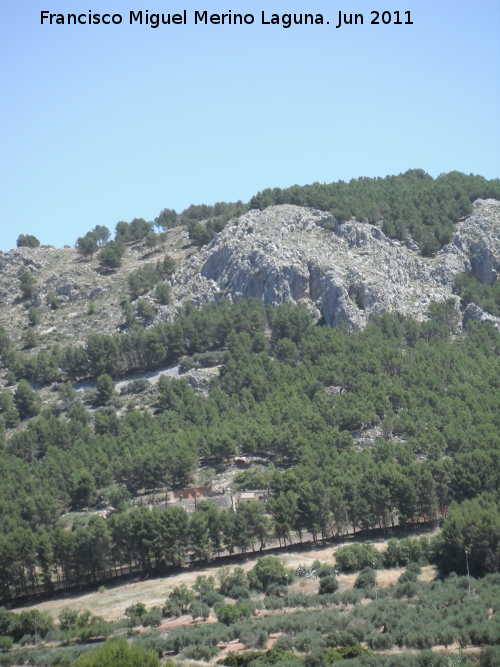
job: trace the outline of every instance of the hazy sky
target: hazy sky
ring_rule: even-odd
[[[0,21],[0,249],[12,248],[19,233],[34,233],[44,244],[70,244],[98,223],[113,229],[117,221],[142,217],[152,220],[164,206],[181,210],[190,204],[247,199],[262,188],[398,173],[417,166],[434,176],[452,169],[500,178],[500,3],[496,0],[346,0],[336,3],[323,0],[209,0],[205,3],[183,0],[85,0],[3,0]],[[120,26],[40,25],[40,10],[56,13],[121,13],[124,21]],[[302,12],[322,13],[329,25],[281,27],[261,24],[262,13]],[[188,12],[188,26],[129,26],[129,10],[157,12]],[[238,12],[255,14],[255,24],[248,26],[193,26],[194,9],[211,13]],[[370,25],[371,10],[410,11],[414,25]],[[364,13],[364,25],[336,27],[339,11]]]

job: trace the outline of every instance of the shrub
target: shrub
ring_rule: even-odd
[[[0,650],[8,650],[12,649],[14,644],[12,639],[10,637],[0,636]]]
[[[306,630],[301,632],[295,637],[294,641],[294,645],[297,650],[301,652],[309,652],[323,648],[325,644],[325,642],[321,635],[317,632],[309,630]]]
[[[355,658],[368,653],[367,649],[358,644],[346,646],[341,646],[335,650],[340,655],[341,659],[350,659]],[[326,652],[328,658],[329,649]]]
[[[156,312],[154,308],[147,300],[143,298],[139,298],[137,302],[137,316],[144,321],[144,325],[152,322],[156,315]]]
[[[36,248],[40,246],[40,242],[34,235],[26,234],[28,235],[20,234],[16,242],[17,247],[21,247]]]
[[[22,337],[24,344],[26,348],[31,349],[38,346],[40,341],[39,335],[35,332],[34,328],[30,326],[25,331]]]
[[[264,603],[266,610],[284,610],[284,600],[280,598],[272,597],[266,597]]]
[[[485,646],[481,653],[480,660],[480,667],[500,667],[500,646]]]
[[[327,661],[326,654],[322,651],[318,650],[314,650],[305,657],[304,663],[305,667],[326,667]]]
[[[235,622],[246,618],[250,618],[252,614],[252,608],[248,605],[239,603],[235,605],[227,604],[217,608],[216,613],[218,621],[226,625],[230,625]]]
[[[346,572],[355,572],[367,567],[373,567],[373,562],[379,567],[383,561],[383,555],[376,549],[372,543],[367,542],[365,543],[356,543],[342,547],[334,554],[337,564],[341,571]]]
[[[20,647],[21,646],[25,646],[30,645],[35,643],[35,638],[32,634],[27,634],[22,636],[19,640]]]
[[[96,638],[104,637],[108,637],[117,627],[115,623],[110,623],[101,619],[92,622],[91,624],[78,630],[76,634],[77,641],[81,643],[86,643]]]
[[[190,646],[184,649],[182,656],[186,659],[197,660],[201,660],[205,662],[210,662],[219,652],[219,648],[216,646],[212,646],[212,647],[201,644],[193,646]]]
[[[28,310],[28,319],[30,326],[34,327],[35,326],[39,324],[41,320],[41,315],[39,309],[35,308],[34,306],[30,306]]]
[[[113,379],[109,374],[103,374],[98,377],[97,382],[97,404],[101,406],[106,404],[110,400],[114,393],[115,387],[115,383]]]
[[[219,365],[223,362],[224,354],[226,353],[219,351],[212,351],[214,352],[197,353],[190,357],[186,357],[180,361],[180,366],[181,370],[186,371],[195,368],[200,368],[211,367]]]
[[[303,607],[305,608],[315,606],[318,596],[313,596],[302,593],[297,593],[293,594],[290,594],[290,607]]]
[[[405,571],[410,572],[417,574],[417,575],[421,574],[422,571],[420,565],[416,562],[410,562],[407,567]]]
[[[175,603],[166,601],[168,602],[163,606],[162,611],[163,616],[168,617],[174,617],[178,618],[180,616],[184,613],[181,606]]]
[[[158,655],[137,645],[130,647],[125,639],[118,639],[116,640],[109,640],[95,650],[80,656],[74,664],[74,667],[122,667],[125,665],[128,667],[159,667],[160,664]]]
[[[334,574],[330,574],[326,576],[324,576],[320,579],[319,594],[333,594],[338,590],[339,586],[338,580]]]
[[[248,588],[244,586],[240,585],[236,585],[231,588],[228,593],[228,597],[235,599],[250,599],[250,592]]]
[[[224,567],[219,570],[217,577],[220,585],[219,590],[222,595],[226,595],[230,597],[237,597],[232,594],[233,589],[240,588],[244,588],[248,591],[248,580],[246,574],[242,567],[237,567],[231,572],[230,567]]]
[[[255,632],[248,634],[245,638],[245,646],[253,648],[262,649],[266,647],[268,639],[268,633],[264,630],[256,630]]]
[[[411,581],[407,581],[404,583],[398,584],[394,589],[393,594],[394,598],[399,599],[404,597],[411,598],[416,596],[418,592],[418,583]]]
[[[159,283],[156,287],[154,294],[154,299],[161,305],[166,305],[170,303],[170,299],[171,291],[170,285],[167,283]]]
[[[427,537],[423,537],[418,539],[406,538],[399,540],[393,538],[388,541],[387,547],[383,554],[383,562],[385,567],[395,567],[408,565],[409,563],[422,564],[428,561],[430,549],[430,543]]]
[[[63,609],[60,613],[58,617],[59,623],[59,627],[62,632],[71,631],[78,627],[79,613],[78,611],[69,609]]]
[[[153,263],[145,264],[129,274],[128,283],[132,299],[134,300],[139,296],[149,292],[156,284],[156,289],[154,295],[155,300],[165,306],[170,300],[170,285],[162,281],[166,278],[170,279],[175,267],[175,262],[166,256],[163,263],[159,261],[154,264]]]
[[[327,663],[327,664],[331,664],[338,661],[343,660],[343,657],[338,649],[334,648],[330,648],[325,651],[325,655]]]
[[[353,589],[344,591],[341,595],[341,600],[342,604],[346,606],[350,604],[356,605],[361,599],[361,591]]]
[[[313,562],[313,567],[315,568],[317,576],[320,578],[323,578],[335,574],[335,568],[332,566],[325,564],[319,564],[319,566],[315,567],[315,565],[317,561],[316,560],[314,564]]]
[[[376,583],[376,574],[374,569],[369,567],[365,567],[360,573],[355,581],[354,586],[357,589],[361,589],[363,590],[374,587]]]
[[[393,636],[389,633],[384,633],[376,632],[369,636],[367,640],[368,646],[374,650],[387,650],[393,647],[395,642]]]
[[[286,594],[287,590],[286,585],[281,584],[275,582],[268,584],[266,591],[266,596],[280,597]]]
[[[324,607],[333,605],[337,605],[341,604],[341,597],[338,593],[330,595],[318,595],[317,598],[320,605]]]
[[[125,252],[125,245],[118,239],[114,241],[111,240],[100,250],[98,258],[102,267],[106,269],[115,270],[121,266],[122,258]]]
[[[53,310],[57,310],[60,306],[59,302],[56,296],[53,292],[49,292],[46,297],[46,302],[49,307]]]
[[[162,610],[158,607],[153,607],[150,611],[142,615],[142,625],[145,627],[157,627],[161,624],[163,615]]]
[[[35,288],[35,280],[32,274],[25,266],[21,266],[17,273],[20,283],[20,285],[23,298],[30,298],[33,296]]]
[[[124,486],[120,486],[112,485],[104,489],[103,494],[104,497],[115,510],[121,512],[127,509],[131,496],[129,490]]]
[[[225,602],[224,596],[220,595],[217,591],[212,591],[205,594],[202,599],[208,606],[212,608]],[[238,600],[240,597],[238,595]]]
[[[287,579],[289,583],[293,582],[295,576],[293,572],[286,570],[281,560],[272,556],[268,556],[260,558],[248,575],[248,580],[251,586],[257,590],[262,590],[267,591],[269,584],[287,585]]]
[[[292,652],[294,645],[293,638],[288,635],[281,635],[276,641],[274,645],[274,649],[286,652]]]
[[[407,570],[401,574],[398,579],[398,583],[405,583],[410,581],[412,582],[416,582],[418,577],[417,573],[414,572],[409,570]]]
[[[350,629],[341,631],[339,634],[339,646],[343,646],[350,647],[356,646],[358,644],[359,640],[358,636],[353,632],[352,628]]]
[[[187,588],[186,584],[183,583],[179,586],[174,588],[169,595],[163,608],[163,616],[179,616],[188,612],[190,605],[194,602],[196,597],[194,592]]]
[[[189,612],[193,619],[194,620],[198,618],[202,618],[203,620],[207,620],[210,615],[210,608],[208,604],[204,602],[196,601],[191,604]]]
[[[125,609],[125,616],[129,617],[129,618],[133,616],[141,618],[146,615],[147,611],[145,603],[139,602],[130,606]]]
[[[137,378],[130,382],[121,389],[120,392],[121,395],[132,394],[137,394],[142,393],[148,390],[151,386],[150,382],[145,378]]]
[[[137,634],[137,639],[133,642],[133,646],[138,646],[149,651],[153,651],[161,657],[166,650],[168,650],[167,645],[167,639],[160,635],[158,631],[154,630],[154,631],[145,632]],[[164,667],[167,667],[169,661],[168,660]],[[172,663],[169,667],[173,667]]]

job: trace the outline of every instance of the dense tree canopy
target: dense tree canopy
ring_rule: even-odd
[[[220,231],[229,219],[237,217],[252,208],[262,210],[269,206],[280,204],[291,204],[310,207],[332,212],[341,223],[352,218],[379,225],[388,236],[402,240],[410,236],[418,242],[424,255],[431,255],[451,240],[454,223],[472,212],[471,203],[479,198],[491,198],[500,199],[500,179],[487,180],[482,177],[455,172],[440,175],[435,179],[421,169],[414,169],[399,175],[382,178],[369,178],[363,177],[346,182],[340,181],[329,184],[316,183],[304,186],[297,185],[284,189],[278,188],[266,189],[252,197],[247,205],[241,202],[191,206],[179,214],[170,209],[164,209],[156,219],[155,224],[165,229],[181,224],[188,225],[190,239],[196,244],[201,246],[211,241],[215,232]]]
[[[181,562],[188,553],[202,560],[219,553],[260,549],[272,536],[285,543],[306,533],[316,537],[391,525],[396,520],[403,525],[449,513],[450,521],[456,516],[450,504],[497,492],[500,413],[499,359],[500,335],[491,325],[471,322],[463,333],[449,336],[455,322],[446,305],[432,307],[432,319],[423,323],[388,313],[354,334],[312,323],[303,306],[270,308],[255,300],[194,308],[186,305],[174,323],[162,323],[146,330],[135,324],[129,332],[115,336],[91,335],[83,346],[33,356],[31,365],[21,364],[8,336],[0,329],[0,352],[3,362],[19,373],[50,383],[55,379],[104,376],[99,383],[99,403],[110,403],[96,412],[92,421],[70,384],[61,384],[58,408],[40,410],[36,394],[25,381],[0,393],[0,420],[9,430],[1,436],[0,485],[0,580],[3,591],[23,592],[42,577],[41,554],[64,582],[97,581],[111,568],[129,565],[145,570]],[[179,504],[162,511],[128,507],[128,498],[139,492],[187,484],[201,457],[220,463],[237,452],[269,456],[276,467],[267,469],[264,482],[272,496],[266,507],[257,502],[239,505],[236,512],[220,512],[210,503],[201,503],[191,516]],[[120,418],[112,408],[112,377],[127,370],[158,367],[187,355],[186,364],[222,362],[220,377],[212,379],[207,397],[195,392],[184,379],[159,379],[154,414],[130,406]],[[67,532],[60,525],[60,516],[69,509],[91,508],[104,497],[116,499],[119,510],[106,521],[98,517]],[[371,448],[359,448],[352,436],[359,430],[376,427],[380,434]],[[477,571],[496,571],[496,545],[482,547],[488,566],[477,565]],[[292,364],[278,352],[280,340],[292,341],[298,353]],[[244,477],[246,488],[261,488],[262,477],[256,474]],[[410,547],[404,552],[392,551],[392,562],[408,562]],[[468,542],[478,552],[481,537]],[[487,511],[484,525],[496,525]],[[13,430],[22,417],[26,428]]]
[[[489,181],[479,176],[467,175],[457,172],[451,172],[434,179],[422,170],[416,168],[398,176],[388,176],[384,178],[358,178],[346,183],[342,181],[330,184],[317,183],[307,186],[295,186],[285,189],[267,189],[259,193],[250,200],[250,207],[262,209],[270,205],[287,203],[329,210],[342,222],[354,217],[361,221],[366,220],[373,224],[381,223],[383,231],[392,238],[403,240],[409,235],[420,243],[424,254],[431,254],[450,241],[454,223],[472,212],[471,202],[479,198],[500,198],[500,179]]]

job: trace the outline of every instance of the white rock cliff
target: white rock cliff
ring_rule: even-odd
[[[471,271],[483,282],[490,284],[496,279],[500,264],[500,202],[493,200],[477,200],[471,217],[456,225],[453,242],[445,247],[434,258],[424,258],[415,253],[416,247],[413,242],[403,243],[389,239],[377,226],[352,221],[341,225],[330,213],[290,205],[274,206],[262,211],[251,211],[229,224],[213,241],[187,260],[173,278],[173,304],[160,310],[158,319],[170,319],[181,303],[188,300],[198,305],[223,297],[234,300],[256,296],[271,304],[304,302],[323,314],[328,324],[335,325],[346,322],[349,327],[363,327],[374,314],[397,311],[423,320],[431,300],[440,301],[452,298],[458,303],[458,298],[451,292],[455,274]]]

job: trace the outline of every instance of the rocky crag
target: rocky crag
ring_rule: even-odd
[[[497,278],[500,262],[500,201],[478,200],[470,217],[456,225],[453,241],[432,258],[421,257],[417,244],[410,238],[404,244],[387,238],[377,226],[353,221],[341,224],[329,213],[290,205],[274,206],[262,211],[254,210],[230,222],[221,233],[199,251],[190,244],[186,227],[173,228],[168,234],[165,245],[151,253],[141,244],[128,245],[122,266],[115,272],[103,272],[96,257],[92,261],[82,260],[72,248],[19,248],[0,254],[0,322],[14,342],[22,346],[22,336],[28,326],[27,307],[33,305],[38,308],[41,320],[36,330],[40,337],[39,349],[48,349],[51,345],[82,342],[90,332],[110,333],[123,331],[123,303],[130,295],[127,279],[131,272],[146,263],[155,262],[169,252],[179,267],[172,279],[172,304],[160,308],[154,299],[154,290],[144,296],[158,309],[157,320],[173,319],[182,302],[191,301],[197,306],[225,297],[231,300],[253,296],[272,304],[305,302],[317,318],[323,315],[330,325],[345,322],[349,328],[362,327],[377,313],[396,311],[424,319],[431,300],[458,299],[451,291],[455,274],[471,271],[484,283],[492,284]],[[33,275],[35,286],[33,297],[27,301],[21,297],[18,269],[25,266]],[[464,322],[471,318],[490,322],[500,329],[500,320],[471,304],[464,313]],[[53,311],[47,304],[46,296],[52,292],[57,297],[59,308]]]
[[[470,217],[457,225],[452,243],[443,247],[434,258],[418,256],[418,245],[411,239],[404,243],[389,239],[377,226],[359,222],[339,223],[332,214],[291,205],[274,206],[262,211],[253,210],[233,221],[205,247],[185,261],[173,278],[173,304],[160,309],[157,319],[171,319],[182,303],[189,300],[198,305],[225,297],[231,300],[252,297],[260,298],[271,304],[304,302],[330,325],[334,326],[344,322],[350,327],[363,327],[376,314],[395,311],[423,320],[432,299],[439,302],[452,298],[458,303],[458,298],[452,292],[453,279],[457,273],[473,272],[478,279],[489,284],[496,280],[500,264],[500,202],[493,200],[478,200]],[[468,309],[467,318],[485,319],[485,314],[477,307]],[[500,319],[487,316],[496,326],[500,325]]]

